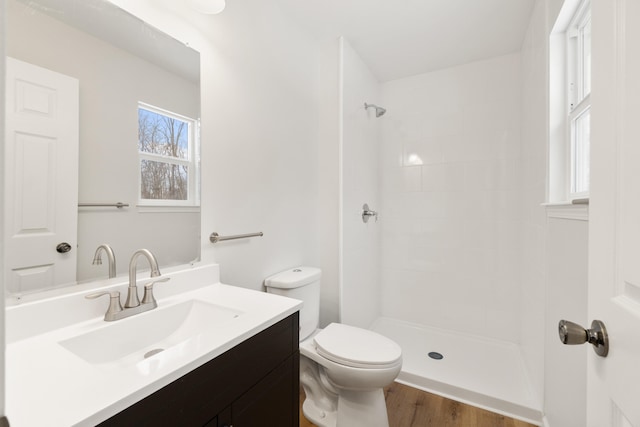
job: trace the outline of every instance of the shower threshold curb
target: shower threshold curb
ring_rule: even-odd
[[[413,374],[402,371],[396,381],[397,382],[409,386],[466,404],[536,425],[542,425],[542,414],[540,410],[477,392]]]

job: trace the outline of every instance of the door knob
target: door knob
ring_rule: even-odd
[[[594,320],[591,325],[591,329],[586,329],[575,323],[565,320],[561,320],[558,325],[559,338],[563,344],[570,345],[582,344],[588,342],[592,344],[597,355],[604,357],[608,356],[609,342],[607,332],[604,323],[598,320]]]
[[[71,251],[72,247],[69,243],[63,242],[61,243],[59,243],[56,247],[56,251],[59,253],[67,253]]]

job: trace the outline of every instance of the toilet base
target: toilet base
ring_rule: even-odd
[[[338,407],[338,392],[334,387],[330,385],[326,377],[316,364],[302,355],[300,361],[300,380],[306,396],[303,406],[303,410],[304,416],[318,427],[335,427]]]
[[[388,418],[383,389],[379,389],[367,392],[357,391],[342,390],[339,397],[336,427],[358,426],[377,427],[389,427]]]
[[[309,399],[305,399],[303,406],[303,413],[306,418],[318,427],[336,427],[337,423],[337,412],[328,412],[316,406],[313,401]]]
[[[311,399],[306,399],[303,405],[303,412],[305,417],[310,421],[319,427],[352,427],[356,426],[379,427],[389,427],[388,419],[383,390],[379,389],[371,392],[353,392],[345,391],[341,393],[338,399],[338,408],[336,412],[328,412],[317,407]]]
[[[338,389],[329,382],[322,368],[302,355],[301,360],[301,372],[300,377],[306,396],[303,406],[303,414],[310,421],[319,427],[353,427],[357,426],[378,427],[389,427],[386,405],[383,389],[379,388],[370,391]]]

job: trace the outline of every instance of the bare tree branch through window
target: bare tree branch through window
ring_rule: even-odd
[[[139,124],[138,149],[141,154],[140,167],[141,174],[140,189],[140,198],[151,200],[189,200],[189,168],[192,155],[189,151],[190,124],[186,121],[143,108],[139,108],[138,118]]]

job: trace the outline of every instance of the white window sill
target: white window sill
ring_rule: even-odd
[[[138,204],[140,205],[136,205],[138,212],[143,213],[200,213],[200,206],[173,206],[151,205],[142,205]]]
[[[569,201],[565,202],[557,202],[545,203],[541,204],[546,208],[547,216],[549,218],[566,219],[570,220],[589,221],[588,199],[586,203],[573,203]]]

